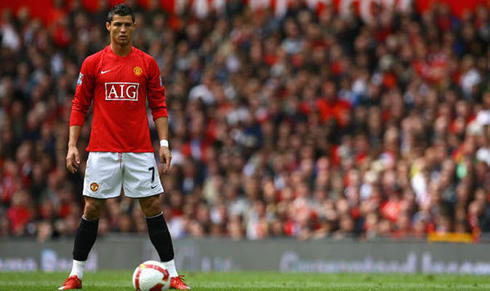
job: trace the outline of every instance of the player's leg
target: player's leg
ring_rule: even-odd
[[[84,267],[90,251],[95,243],[97,235],[99,219],[105,204],[105,200],[84,196],[85,203],[84,212],[75,239],[73,253],[73,267],[70,276],[75,275],[81,280],[83,276]]]
[[[172,239],[163,215],[158,195],[149,197],[139,198],[139,202],[146,218],[149,236],[151,241],[158,253],[161,261],[167,269],[171,278],[171,284],[170,289],[186,290],[191,289],[186,283],[182,281],[183,278],[177,272],[174,260],[174,252]]]
[[[170,276],[173,277],[178,276],[175,266],[173,262],[174,258],[174,251],[171,236],[162,212],[158,194],[157,196],[146,197],[138,199],[143,212],[146,218],[148,231],[150,239],[158,253],[161,260],[165,265],[170,264],[168,268]]]
[[[100,216],[105,204],[105,200],[85,196],[84,198],[85,202],[84,213],[77,231],[74,244],[73,253],[73,260],[72,269],[68,278],[65,282],[58,290],[62,290],[81,289],[84,269],[89,254],[96,240],[99,220]]]
[[[85,173],[83,196],[85,201],[84,211],[75,239],[73,251],[73,263],[69,278],[65,282],[58,290],[62,290],[81,289],[84,269],[87,258],[95,242],[97,235],[99,219],[103,210],[106,199],[119,196],[121,191],[122,177],[121,155],[117,153],[94,153],[90,152]]]
[[[181,279],[176,269],[174,261],[174,252],[172,239],[165,220],[162,213],[159,196],[163,191],[155,158],[153,153],[124,153],[123,158],[125,169],[123,179],[123,185],[125,196],[138,199],[147,221],[148,231],[151,241],[158,253],[162,262],[168,270],[171,277],[171,289],[179,289],[184,290],[191,289]]]

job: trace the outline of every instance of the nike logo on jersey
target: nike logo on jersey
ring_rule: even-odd
[[[158,186],[156,185],[152,186],[151,185],[151,189],[154,189]]]
[[[112,70],[105,70],[107,71],[102,71],[99,73],[104,74],[105,74],[111,71]]]

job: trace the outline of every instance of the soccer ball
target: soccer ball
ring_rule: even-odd
[[[168,290],[170,286],[170,277],[168,271],[162,263],[153,260],[149,260],[142,263],[136,268],[133,274],[132,280],[133,286],[137,291],[155,291]]]

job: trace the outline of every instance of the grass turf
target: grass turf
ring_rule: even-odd
[[[242,290],[246,291],[259,290],[324,290],[335,291],[394,290],[413,291],[450,290],[490,290],[490,276],[443,275],[399,274],[327,274],[263,272],[246,272],[212,273],[188,272],[186,277],[188,284],[195,290],[218,291],[223,290]],[[56,290],[66,278],[67,273],[21,272],[0,272],[0,290],[17,291],[31,291]],[[114,290],[123,291],[133,290],[131,283],[132,271],[101,271],[94,273],[85,273],[83,290],[104,291]]]

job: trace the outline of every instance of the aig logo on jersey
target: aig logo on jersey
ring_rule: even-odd
[[[119,82],[109,82],[105,84],[105,100],[112,101],[138,101],[138,95],[139,83]]]

